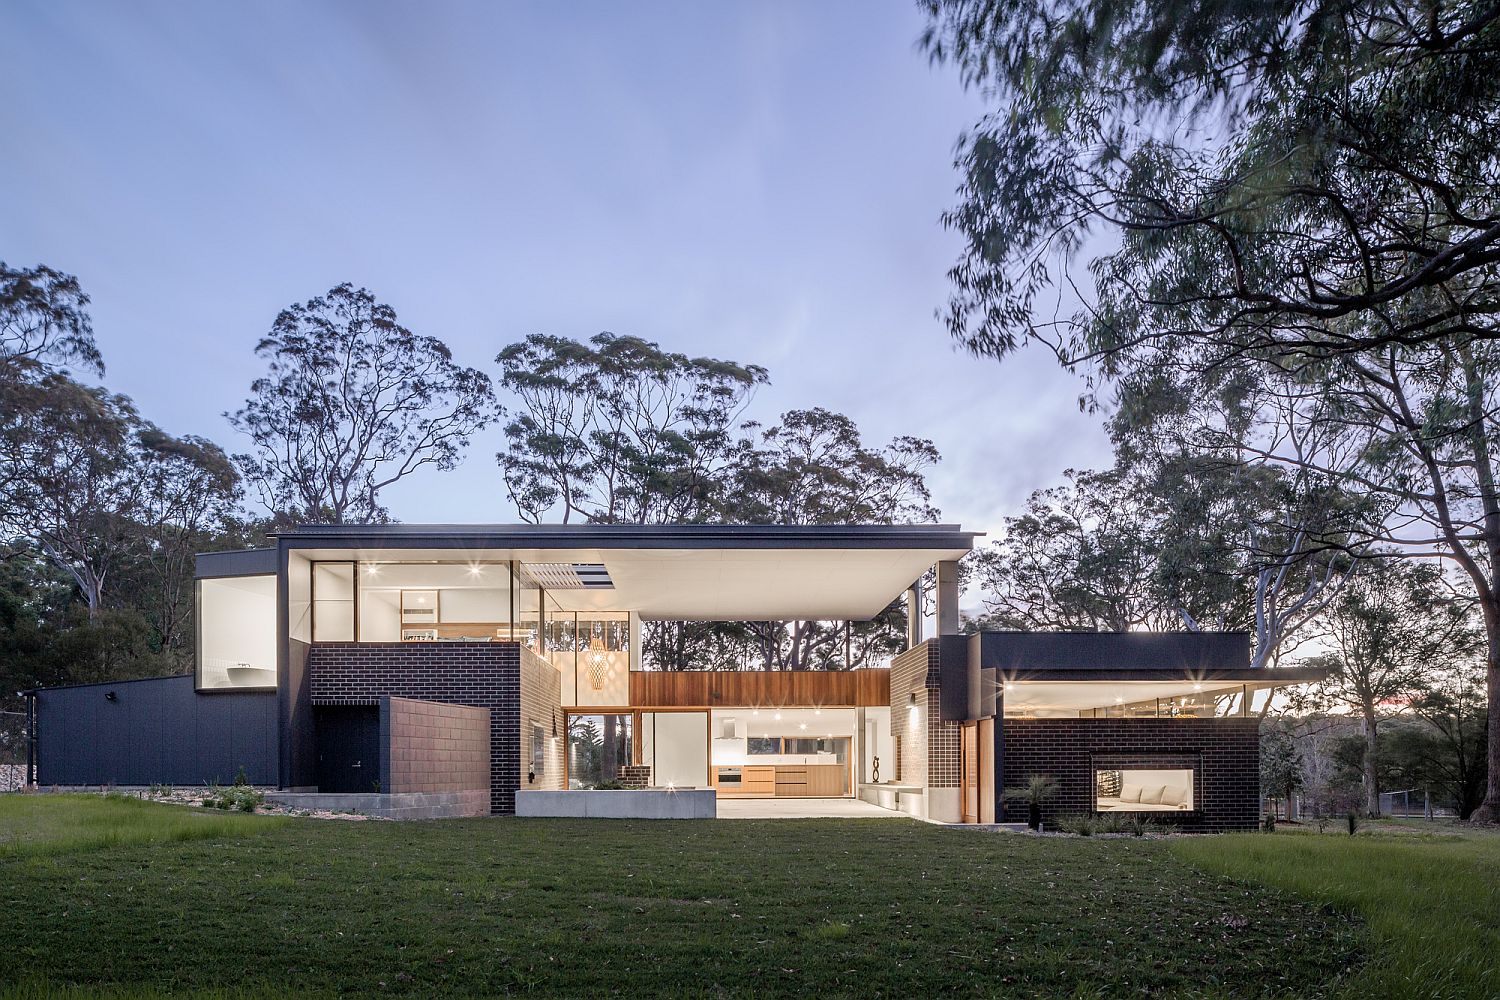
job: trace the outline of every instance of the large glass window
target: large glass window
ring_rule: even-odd
[[[621,767],[632,763],[633,734],[631,714],[597,714],[593,715],[569,715],[568,720],[568,788],[592,788],[604,783],[619,781]]]
[[[197,582],[197,687],[201,689],[234,688],[274,688],[276,684],[277,620],[275,575],[202,579]]]
[[[549,600],[547,627],[546,655],[562,674],[562,696],[564,705],[583,705],[616,706],[628,704],[629,640],[629,615],[625,612],[563,612],[551,609]]]
[[[355,563],[348,561],[333,562],[313,562],[312,567],[312,594],[313,640],[319,642],[354,641],[355,635]]]
[[[1095,769],[1096,807],[1097,811],[1150,812],[1176,812],[1195,809],[1194,771],[1190,768],[1147,769],[1141,768],[1120,768],[1116,769]]]
[[[512,635],[512,605],[510,562],[447,562],[415,563],[366,561],[359,565],[359,640],[365,642],[508,641]]]

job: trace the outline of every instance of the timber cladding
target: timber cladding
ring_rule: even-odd
[[[1006,788],[1024,785],[1032,774],[1050,774],[1058,783],[1058,793],[1042,807],[1043,823],[1054,823],[1059,816],[1094,811],[1094,769],[1190,767],[1194,772],[1196,808],[1189,812],[1149,812],[1140,814],[1189,832],[1212,832],[1255,829],[1259,816],[1259,720],[1254,718],[1176,719],[1034,719],[1005,718],[1001,722],[1003,732],[1002,781]],[[1025,819],[1025,807],[1011,807],[1007,819]]]
[[[629,678],[630,706],[639,708],[672,707],[700,708],[755,706],[793,707],[859,707],[884,706],[890,704],[890,670],[881,668],[840,671],[631,671]]]

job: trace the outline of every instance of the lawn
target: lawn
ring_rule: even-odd
[[[8,794],[0,796],[0,859],[22,856],[49,855],[128,844],[157,844],[222,837],[269,830],[287,821],[210,810],[172,809],[126,796],[103,797],[80,795],[41,796]]]
[[[1245,860],[1218,874],[1231,849],[1250,859],[1255,842],[1311,852],[1304,865],[1327,862],[1317,838],[1261,837],[1163,841],[1036,838],[940,828],[914,822],[821,820],[666,823],[502,819],[427,823],[350,823],[227,816],[114,800],[17,795],[0,801],[0,836],[32,845],[0,860],[6,945],[0,952],[0,981],[16,996],[39,996],[75,984],[111,995],[224,992],[230,995],[357,994],[441,996],[528,992],[540,995],[623,994],[908,996],[940,992],[1038,997],[1182,997],[1337,996],[1368,973],[1369,947],[1388,931],[1362,922],[1360,899],[1326,899],[1318,885],[1251,883],[1258,861]],[[89,843],[68,832],[75,823],[107,817],[133,829],[141,815],[160,816],[163,829],[199,831],[192,822],[235,821],[203,839],[119,837],[114,844]],[[42,849],[44,830],[63,832],[68,846]],[[1432,844],[1466,858],[1463,841]]]
[[[1172,853],[1198,867],[1270,885],[1358,916],[1368,925],[1371,959],[1348,981],[1343,992],[1354,997],[1430,998],[1500,997],[1500,834],[1413,822],[1374,824],[1353,838],[1346,833],[1280,832],[1273,836],[1253,834],[1175,840]]]

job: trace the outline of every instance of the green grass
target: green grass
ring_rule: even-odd
[[[1492,998],[1500,994],[1500,834],[1446,828],[1445,833],[1419,820],[1375,824],[1353,837],[1331,825],[1327,833],[1283,829],[1275,835],[1251,834],[1173,841],[1172,853],[1202,869],[1273,886],[1360,918],[1368,927],[1370,960],[1343,984],[1339,995],[1354,997]]]
[[[538,995],[732,995],[909,996],[932,993],[1070,998],[1315,996],[1361,958],[1359,922],[1280,893],[1200,871],[1176,859],[1159,841],[1041,839],[936,827],[897,820],[650,822],[499,819],[396,824],[296,820],[252,836],[136,844],[0,859],[0,908],[8,925],[0,960],[0,984],[13,984],[10,996],[179,994],[468,996],[529,992]]]
[[[288,822],[284,819],[212,812],[186,807],[166,806],[120,795],[105,797],[90,795],[8,795],[0,795],[0,858],[61,854],[129,844],[157,844],[234,836],[267,831]]]

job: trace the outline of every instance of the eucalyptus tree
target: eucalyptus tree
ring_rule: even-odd
[[[370,291],[344,283],[321,296],[283,310],[254,351],[268,362],[266,372],[252,383],[249,397],[240,409],[226,416],[234,428],[250,438],[251,449],[233,457],[263,505],[280,521],[381,522],[390,516],[380,501],[381,491],[423,469],[448,470],[459,465],[470,438],[494,418],[494,395],[489,377],[479,370],[458,365],[443,340],[414,332],[399,323],[395,309],[377,301]]]
[[[0,261],[0,377],[14,377],[26,370],[53,369],[72,364],[94,374],[103,374],[103,362],[94,340],[88,308],[89,300],[76,278],[44,265],[28,268],[13,268]]]
[[[1351,711],[1362,721],[1364,740],[1362,769],[1366,813],[1379,816],[1379,768],[1382,723],[1411,709],[1450,672],[1461,671],[1481,655],[1483,643],[1473,619],[1471,602],[1456,600],[1438,564],[1385,557],[1363,562],[1351,580],[1321,614],[1324,643],[1330,652],[1311,661],[1329,667],[1329,678],[1307,696],[1322,708]]]
[[[740,523],[789,524],[928,523],[938,519],[925,475],[941,458],[932,441],[903,434],[882,445],[866,443],[857,425],[849,417],[821,408],[785,412],[776,424],[759,430],[755,445],[742,449],[724,494],[723,519]],[[905,613],[898,601],[871,621],[846,623],[823,621],[761,622],[748,626],[767,669],[846,669],[902,650],[905,642]]]
[[[237,477],[222,451],[204,439],[172,437],[140,417],[129,398],[77,383],[61,373],[50,373],[36,379],[0,380],[0,475],[8,485],[5,524],[11,533],[29,543],[74,580],[93,619],[105,606],[105,591],[116,570],[133,556],[162,562],[162,570],[178,577],[191,555],[189,539],[204,530],[221,528],[233,515],[238,494]],[[163,632],[170,636],[185,618],[185,594],[172,597],[172,621],[162,623]]]
[[[1006,630],[1127,631],[1137,628],[1183,628],[1182,619],[1159,583],[1159,554],[1164,508],[1138,481],[1116,470],[1101,472],[1067,470],[1065,485],[1033,491],[1022,514],[1005,518],[999,540],[973,555],[984,596],[984,624]]]
[[[1002,358],[1030,341],[1052,349],[1063,364],[1088,371],[1096,401],[1109,385],[1139,392],[1165,383],[1192,400],[1211,400],[1233,383],[1247,392],[1231,425],[1198,411],[1199,443],[1262,465],[1300,469],[1374,498],[1384,510],[1363,525],[1363,541],[1452,560],[1472,581],[1487,632],[1490,779],[1481,819],[1500,820],[1500,498],[1495,486],[1497,344],[1500,274],[1500,8],[1491,0],[1223,4],[1202,0],[1094,4],[1076,0],[932,0],[926,44],[933,58],[952,63],[997,106],[960,144],[961,201],[945,218],[967,241],[946,315],[954,336],[976,353]],[[1037,310],[1039,297],[1060,286],[1078,294],[1074,310]]]
[[[713,520],[725,478],[749,441],[742,417],[757,388],[767,382],[767,372],[759,366],[665,351],[648,340],[604,332],[585,342],[537,333],[504,348],[495,359],[501,370],[499,383],[515,400],[504,427],[508,448],[496,455],[509,495],[523,518],[536,523],[554,515],[566,524],[575,518],[604,523],[662,523]]]

